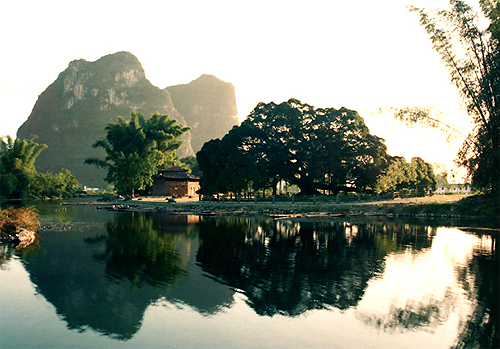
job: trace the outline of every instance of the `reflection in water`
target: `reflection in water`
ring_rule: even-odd
[[[456,229],[440,228],[433,241],[432,248],[417,252],[409,249],[401,253],[387,255],[384,273],[378,278],[371,281],[365,295],[357,308],[358,317],[371,325],[386,331],[424,330],[433,332],[441,325],[449,321],[462,331],[455,347],[492,347],[492,343],[498,343],[498,293],[494,295],[490,292],[498,292],[498,262],[495,250],[490,250],[493,245],[491,236],[476,237]],[[489,264],[490,268],[496,266],[496,270],[482,270],[476,266],[483,256],[491,256],[497,261]],[[485,303],[480,304],[476,293],[480,290],[486,290],[486,297],[482,297]],[[487,280],[482,277],[481,272],[487,272]],[[487,288],[479,284],[488,282]]]
[[[336,317],[348,313],[360,323],[384,333],[440,333],[444,327],[457,347],[491,347],[498,339],[498,261],[495,239],[489,235],[475,235],[459,230],[389,222],[371,222],[262,220],[249,218],[206,218],[138,213],[85,211],[89,208],[79,208],[70,224],[78,229],[43,232],[39,253],[23,256],[24,265],[37,289],[54,307],[70,329],[80,331],[91,329],[112,338],[129,341],[140,330],[147,308],[184,309],[188,308],[205,317],[224,314],[242,305],[234,299],[243,299],[247,307],[264,319],[288,317],[300,322],[303,314],[314,314],[317,309]],[[0,250],[9,259],[12,252]]]
[[[0,269],[7,261],[11,260],[14,255],[15,251],[16,252],[14,248],[8,244],[0,244]]]
[[[117,215],[117,220],[113,223],[108,223],[106,227],[107,235],[84,239],[89,243],[95,243],[104,240],[106,248],[104,253],[97,255],[96,258],[106,262],[106,274],[119,282],[126,278],[135,287],[141,287],[145,282],[152,286],[165,286],[175,283],[183,274],[181,255],[176,250],[176,240],[174,236],[162,232],[160,225],[150,217],[143,214]]]
[[[456,348],[471,348],[475,347],[488,348],[500,348],[500,261],[498,257],[497,244],[497,240],[498,236],[480,236],[474,243],[475,248],[472,252],[472,258],[467,259],[467,268],[464,268],[460,279],[463,289],[467,292],[469,299],[473,305],[473,312],[468,318],[466,323],[462,327],[462,331],[458,339]],[[468,282],[471,279],[473,283]]]
[[[100,226],[86,220],[93,212],[82,206],[86,218],[78,217],[70,223],[73,229],[42,231],[41,245],[44,253],[32,254],[24,259],[24,264],[38,292],[55,307],[58,314],[66,321],[68,328],[82,332],[91,329],[115,339],[130,340],[140,328],[146,308],[162,299],[173,303],[186,304],[202,314],[214,314],[231,305],[233,291],[207,277],[196,267],[195,258],[198,247],[197,227],[192,217],[172,217],[165,214],[157,215],[138,213],[93,211],[95,216],[99,218]],[[113,220],[109,224],[102,217]]]
[[[201,266],[220,280],[244,292],[248,296],[250,305],[258,314],[271,316],[277,314],[296,316],[313,309],[322,309],[332,306],[342,310],[356,306],[363,296],[369,280],[382,272],[384,257],[389,253],[404,249],[406,244],[413,243],[419,248],[430,246],[431,239],[426,228],[383,224],[370,224],[354,225],[342,222],[322,222],[261,221],[239,218],[232,219],[214,219],[206,221],[200,227],[201,244],[197,258]]]
[[[139,329],[146,307],[166,293],[166,287],[183,275],[182,258],[176,251],[177,240],[172,236],[159,230],[151,216],[140,214],[98,212],[94,211],[96,216],[104,215],[114,222],[97,226],[92,222],[73,220],[71,225],[78,228],[47,231],[42,232],[41,245],[45,253],[25,259],[25,266],[38,290],[47,300],[53,304],[70,329],[81,331],[91,328],[101,333],[117,339],[130,339]]]

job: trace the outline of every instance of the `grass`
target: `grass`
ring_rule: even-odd
[[[480,216],[493,217],[500,218],[500,196],[497,192],[497,194],[490,194],[470,196],[463,199],[454,204],[454,210],[458,215]]]

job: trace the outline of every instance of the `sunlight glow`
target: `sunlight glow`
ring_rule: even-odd
[[[464,322],[474,309],[474,305],[469,299],[469,295],[463,292],[464,289],[473,289],[475,281],[471,275],[466,275],[464,281],[462,273],[470,262],[477,247],[484,248],[484,244],[480,238],[463,232],[455,228],[439,228],[430,249],[422,251],[413,251],[410,247],[404,253],[394,253],[388,256],[385,261],[385,270],[380,278],[371,280],[365,295],[357,308],[357,317],[376,326],[388,331],[402,331],[422,328],[435,332],[440,326],[454,326],[458,332],[458,324]],[[397,326],[396,318],[399,314],[406,316],[408,321],[403,328]],[[454,268],[458,264],[464,268]]]
[[[410,130],[392,125],[387,115],[376,119],[370,112],[381,106],[406,105],[435,106],[455,120],[465,119],[455,87],[451,86],[448,74],[416,16],[408,12],[406,5],[430,8],[447,7],[447,0],[415,0],[406,2],[398,0],[344,2],[312,1],[307,2],[271,1],[235,2],[226,0],[178,2],[145,1],[138,3],[111,1],[64,2],[60,0],[49,0],[42,3],[6,1],[0,3],[0,11],[6,14],[0,28],[6,34],[3,45],[8,54],[0,56],[0,103],[4,111],[0,126],[0,134],[13,136],[29,115],[38,97],[73,60],[82,58],[91,61],[114,52],[125,50],[134,54],[142,64],[150,81],[159,88],[191,82],[203,74],[212,74],[235,85],[240,122],[244,119],[259,102],[281,102],[293,97],[317,107],[347,108],[356,110],[363,116],[372,133],[387,140],[390,155],[419,156],[431,163],[437,161],[450,163],[456,152],[456,144],[448,145],[442,137],[435,136],[428,130]]]

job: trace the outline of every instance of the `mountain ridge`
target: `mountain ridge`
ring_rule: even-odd
[[[190,123],[194,125],[196,121],[192,119],[189,123],[176,108],[167,87],[162,89],[152,84],[146,77],[145,72],[139,60],[131,52],[122,51],[106,55],[92,62],[81,59],[71,61],[66,69],[59,74],[55,81],[40,94],[28,118],[18,130],[17,137],[23,139],[38,135],[37,143],[46,143],[48,147],[39,156],[35,164],[38,172],[58,172],[63,168],[70,170],[83,186],[106,188],[107,184],[103,179],[106,171],[83,163],[86,157],[105,158],[103,149],[95,149],[90,146],[97,140],[105,136],[105,127],[111,122],[116,122],[118,116],[122,116],[127,122],[130,118],[131,110],[135,110],[148,117],[156,112],[167,115],[183,124],[191,127]],[[184,145],[178,152],[179,158],[195,154],[192,145],[192,132],[187,132],[184,137]],[[194,143],[202,144],[212,138],[208,133]],[[236,104],[235,99],[224,101],[228,106],[220,108],[235,108]],[[219,91],[218,94],[227,95],[224,91]]]

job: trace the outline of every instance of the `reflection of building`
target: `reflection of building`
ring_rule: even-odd
[[[167,213],[163,212],[151,213],[155,223],[158,223],[162,231],[167,231],[172,234],[184,233],[191,228],[191,226],[202,222],[203,217],[198,215],[171,215]]]
[[[200,189],[199,181],[199,177],[187,173],[187,170],[176,166],[174,166],[160,171],[159,175],[155,180],[153,184],[152,191],[152,196],[158,196],[187,195],[192,196],[196,195],[196,191]]]
[[[466,194],[471,193],[471,189],[470,184],[465,183],[467,184],[449,184],[445,185],[441,184],[438,184],[437,189],[435,192],[437,194]]]

